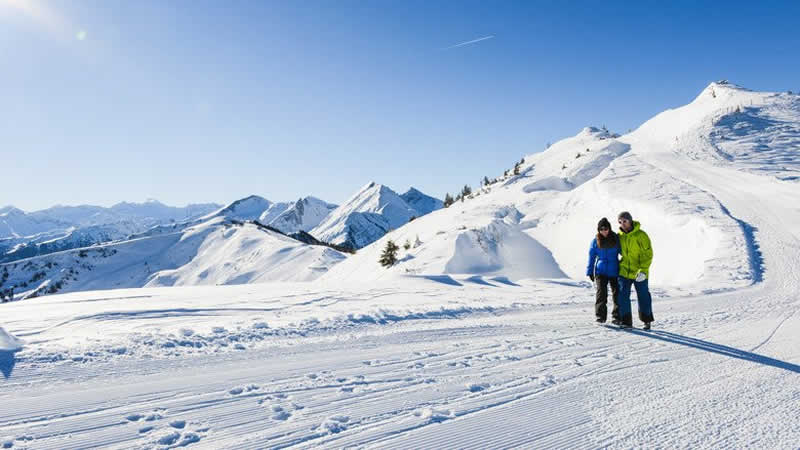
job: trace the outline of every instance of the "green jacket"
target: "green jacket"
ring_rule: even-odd
[[[635,279],[638,272],[643,272],[649,279],[649,268],[652,262],[653,256],[653,251],[649,237],[645,232],[640,229],[640,222],[634,221],[632,230],[626,234],[621,228],[618,235],[620,241],[622,260],[621,258],[619,276],[631,279]]]

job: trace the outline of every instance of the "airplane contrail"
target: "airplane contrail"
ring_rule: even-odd
[[[442,49],[442,50],[446,50],[455,48],[467,45],[476,43],[482,41],[494,38],[496,36],[494,35],[488,35],[490,36],[486,36],[468,41],[453,45]]]

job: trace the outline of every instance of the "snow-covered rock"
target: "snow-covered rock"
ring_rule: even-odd
[[[262,222],[275,228],[287,234],[303,231],[308,232],[321,223],[337,206],[311,196],[299,199],[271,221]]]

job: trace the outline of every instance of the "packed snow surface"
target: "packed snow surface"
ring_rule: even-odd
[[[798,148],[785,147],[800,119],[794,96],[754,92],[716,82],[689,105],[659,115],[624,137],[591,127],[539,154],[526,156],[519,175],[506,177],[459,202],[403,225],[336,265],[316,281],[77,292],[1,304],[0,363],[0,445],[6,448],[350,448],[795,448],[800,440],[800,297],[800,186],[794,177]],[[593,288],[584,274],[588,247],[600,217],[614,218],[628,209],[652,238],[655,256],[651,272],[655,319],[653,332],[594,325]],[[726,119],[738,106],[759,108],[759,114],[785,123],[738,135]],[[385,270],[376,261],[389,239],[401,245],[398,264]],[[757,155],[743,156],[752,145],[766,145]],[[194,233],[217,233],[196,227]]]

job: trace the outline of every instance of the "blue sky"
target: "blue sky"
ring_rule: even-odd
[[[363,185],[374,180],[402,192],[411,185],[436,197],[501,173],[518,159],[591,124],[624,133],[660,111],[689,102],[710,82],[722,78],[755,90],[800,90],[800,35],[797,31],[800,2],[676,2],[350,1],[139,1],[116,0],[70,1],[0,0],[0,139],[4,185],[0,205],[12,204],[28,211],[59,204],[111,204],[155,198],[172,205],[212,201],[225,203],[254,193],[279,202],[310,195],[341,203]],[[491,36],[473,44],[455,45]]]

